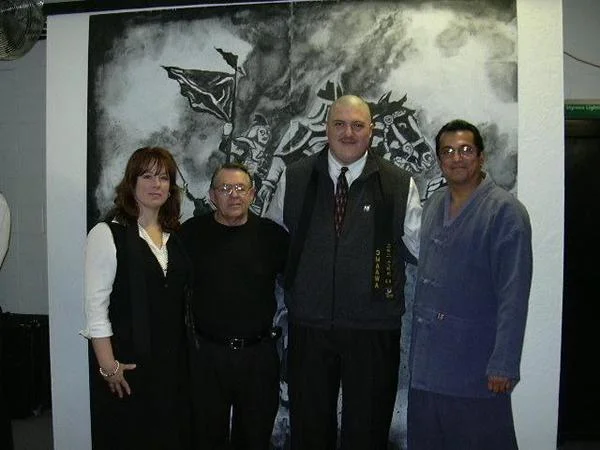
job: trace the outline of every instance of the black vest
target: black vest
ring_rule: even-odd
[[[171,234],[167,243],[169,258],[167,274],[165,277],[156,258],[144,240],[140,238],[137,226],[133,225],[126,226],[113,222],[108,222],[112,232],[116,249],[117,269],[110,300],[109,315],[114,335],[112,340],[115,354],[124,360],[126,356],[133,361],[146,361],[152,358],[157,346],[175,345],[175,343],[162,342],[163,338],[153,339],[158,330],[153,330],[151,324],[169,318],[173,323],[166,322],[162,326],[174,329],[179,328],[184,321],[187,286],[189,285],[191,272],[189,262],[177,235]],[[177,339],[180,335],[178,330],[173,339]],[[173,335],[167,331],[167,336]]]
[[[400,317],[404,311],[405,262],[411,260],[402,240],[407,199],[411,175],[379,157],[369,154],[363,172],[351,185],[343,228],[339,239],[335,234],[333,218],[333,182],[328,174],[327,150],[291,165],[286,170],[286,189],[284,203],[284,221],[290,232],[291,246],[286,273],[286,296],[291,320],[308,325],[328,327],[333,326],[379,329],[400,328]]]

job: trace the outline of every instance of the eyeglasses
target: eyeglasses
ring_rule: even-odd
[[[243,184],[224,184],[220,186],[213,188],[216,193],[222,196],[231,196],[234,192],[243,197],[247,195],[251,189],[251,187],[248,187]]]
[[[441,159],[446,160],[452,159],[456,153],[461,158],[466,159],[470,159],[474,158],[477,153],[476,149],[468,145],[462,145],[457,148],[455,148],[448,146],[444,147],[439,150],[439,155]]]

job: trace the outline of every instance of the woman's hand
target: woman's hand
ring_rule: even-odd
[[[113,366],[114,367],[108,370],[101,368],[100,374],[108,383],[111,393],[118,395],[119,398],[123,398],[123,394],[131,395],[131,389],[125,377],[125,371],[136,369],[136,364],[127,364],[119,363],[116,359]]]

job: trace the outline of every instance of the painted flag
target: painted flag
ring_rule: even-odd
[[[231,67],[242,76],[246,76],[246,74],[243,68],[243,67],[237,65],[238,60],[238,56],[234,54],[215,47],[215,48],[221,55],[230,67]]]
[[[214,71],[184,69],[172,66],[162,66],[167,71],[169,78],[174,79],[180,84],[180,91],[183,96],[187,98],[192,109],[197,112],[205,112],[227,122],[232,122],[232,115],[235,83],[234,74]]]
[[[229,52],[223,51],[223,50],[219,48],[215,48],[222,56],[229,66],[233,68],[235,70],[237,70],[237,62],[238,56]]]

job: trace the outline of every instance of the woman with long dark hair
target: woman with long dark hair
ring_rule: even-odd
[[[165,148],[145,147],[135,151],[128,161],[123,178],[116,189],[115,205],[104,222],[98,223],[89,233],[86,246],[85,295],[86,329],[81,333],[91,341],[90,362],[90,389],[93,449],[143,448],[148,449],[185,449],[189,447],[189,414],[188,371],[185,322],[185,298],[190,273],[188,260],[175,232],[179,226],[181,194],[176,182],[177,166],[172,156]]]

